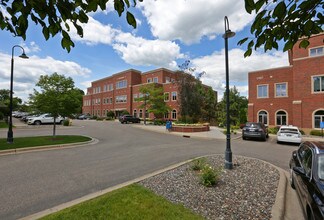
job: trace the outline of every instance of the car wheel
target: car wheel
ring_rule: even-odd
[[[37,125],[41,125],[41,121],[35,121],[34,124]]]
[[[295,186],[293,176],[293,170],[294,169],[290,168],[290,179],[289,177],[290,184],[293,189],[295,189]]]
[[[266,141],[267,139],[265,135],[263,138],[262,136],[262,141]]]
[[[245,140],[246,140],[246,137],[242,136],[242,139]]]

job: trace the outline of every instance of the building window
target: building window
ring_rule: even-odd
[[[177,99],[177,92],[172,92],[171,96],[172,94],[172,101],[176,101]]]
[[[177,119],[177,111],[176,110],[172,110],[172,119]]]
[[[171,81],[170,77],[166,77],[165,80],[166,83],[170,83]]]
[[[268,124],[268,113],[265,111],[260,111],[258,115],[258,122],[262,123],[266,125]]]
[[[139,111],[139,118],[142,118],[143,115],[142,114],[143,110],[141,108]]]
[[[314,115],[314,128],[320,128],[320,123],[323,122],[324,122],[324,110],[318,110],[320,111],[316,111]]]
[[[313,79],[313,92],[324,92],[324,76],[315,76],[311,79]]]
[[[169,101],[169,94],[170,96],[169,92],[165,92],[164,95],[164,100],[165,102]]]
[[[146,118],[149,118],[149,115],[148,110],[146,110],[145,115]]]
[[[167,112],[164,114],[164,118],[167,119],[169,118],[169,112]]]
[[[268,85],[258,85],[257,88],[257,97],[260,98],[268,98]]]
[[[138,96],[139,95],[135,94],[133,96],[133,101],[136,102],[137,102]]]
[[[152,82],[152,78],[148,78],[147,81],[147,83],[151,83]]]
[[[311,48],[310,51],[310,56],[315,56],[324,55],[324,47],[318,47],[316,48]]]
[[[135,108],[133,111],[133,116],[136,117],[137,117],[137,110]]]
[[[277,83],[279,84],[275,84],[275,96],[278,97],[287,97],[287,83]]]
[[[154,83],[158,83],[158,77],[154,77],[153,80]]]
[[[287,115],[285,111],[278,111],[276,115],[276,124],[279,125],[287,125]]]
[[[122,95],[120,96],[116,96],[116,103],[126,103],[127,101],[127,95]]]
[[[126,88],[127,86],[127,80],[121,80],[123,81],[118,81],[116,84],[116,89]]]

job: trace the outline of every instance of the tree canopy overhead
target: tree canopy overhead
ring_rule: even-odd
[[[301,37],[307,37],[300,42],[299,47],[306,48],[309,44],[308,38],[312,35],[323,32],[324,18],[323,14],[324,6],[324,0],[308,0],[304,1],[294,0],[245,0],[245,8],[248,13],[256,13],[256,17],[252,24],[250,31],[253,36],[254,34],[254,40],[247,37],[239,41],[238,44],[241,45],[249,40],[244,57],[252,55],[252,50],[263,47],[265,51],[273,49],[278,49],[278,41],[284,40],[285,44],[283,50],[284,52],[292,48]]]
[[[33,21],[37,25],[41,25],[43,35],[46,40],[60,33],[62,34],[61,46],[69,52],[71,48],[74,44],[69,35],[70,27],[71,23],[75,27],[79,36],[83,38],[83,31],[81,24],[88,23],[88,13],[97,11],[100,7],[101,10],[106,10],[107,4],[109,0],[63,0],[55,1],[51,0],[47,1],[41,0],[0,0],[0,27],[2,30],[6,30],[10,32],[15,36],[20,36],[25,40],[30,21]],[[136,28],[136,21],[133,15],[128,10],[131,6],[135,6],[137,1],[141,2],[142,0],[114,0],[114,8],[120,17],[126,10],[126,16],[127,22],[135,28]]]

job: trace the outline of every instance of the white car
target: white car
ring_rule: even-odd
[[[33,117],[28,119],[27,124],[31,125],[32,124],[38,125],[45,124],[53,124],[54,122],[54,117],[49,114],[43,114],[36,117]],[[56,118],[56,123],[61,124],[62,124],[65,119],[62,117],[60,116]]]
[[[289,125],[290,126],[281,126],[278,132],[277,133],[277,143],[283,142],[296,143],[301,143],[302,141],[302,135],[299,130],[298,127]]]

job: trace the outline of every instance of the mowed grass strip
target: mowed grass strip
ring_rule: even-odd
[[[35,147],[39,146],[56,145],[74,143],[86,142],[91,140],[91,138],[83,136],[71,135],[58,135],[54,137],[52,136],[47,136],[27,137],[14,137],[14,141],[12,144],[8,144],[6,138],[1,138],[0,141],[0,150],[16,149],[17,148]]]
[[[99,197],[79,204],[74,206],[41,218],[42,220],[63,219],[76,219],[81,220],[96,219],[131,220],[156,220],[154,219],[163,220],[202,220],[204,218],[194,213],[190,210],[181,205],[172,203],[160,196],[158,196],[146,188],[137,184],[132,184],[132,185],[116,190]]]
[[[0,128],[8,128],[8,124],[3,121],[0,121]]]

